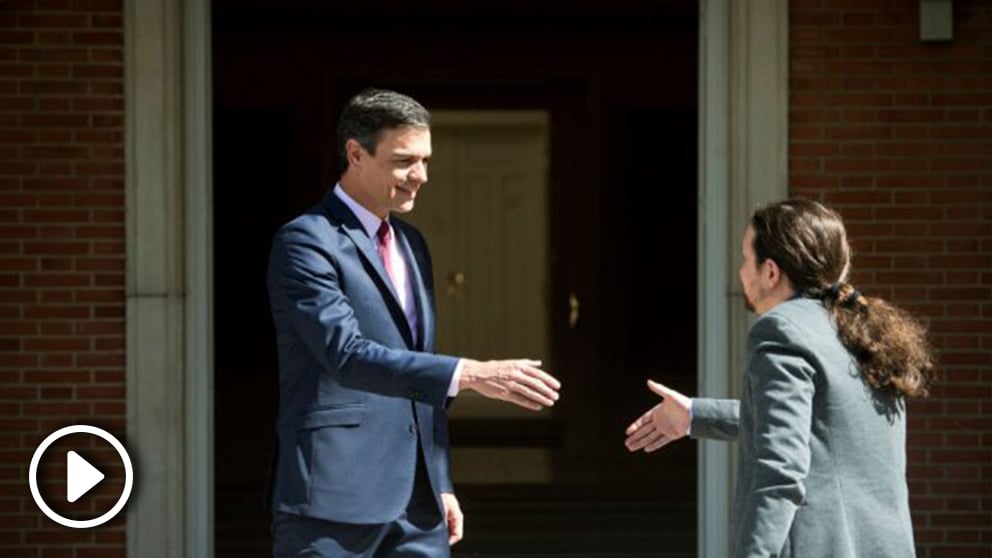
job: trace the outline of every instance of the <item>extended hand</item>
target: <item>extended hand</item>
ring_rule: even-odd
[[[463,537],[464,517],[458,500],[453,493],[441,493],[441,497],[445,510],[445,519],[449,534],[449,545],[453,545],[460,541]]]
[[[666,445],[671,442],[687,435],[690,425],[690,399],[679,392],[670,389],[661,384],[648,380],[649,389],[663,398],[662,402],[658,404],[635,421],[626,429],[627,436],[625,444],[629,451],[636,451],[642,449],[646,452],[652,452]]]
[[[539,368],[542,362],[526,359],[496,360],[483,362],[466,360],[459,381],[459,389],[471,389],[486,397],[506,401],[534,411],[554,405],[559,397],[560,382],[552,376]]]

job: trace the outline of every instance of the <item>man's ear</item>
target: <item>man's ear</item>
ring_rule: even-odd
[[[766,260],[767,265],[765,271],[765,277],[772,289],[785,293],[788,292],[794,292],[794,287],[789,277],[784,272],[780,266],[772,258]]]
[[[367,153],[360,143],[354,139],[347,139],[345,146],[346,155],[350,167],[360,167],[362,160],[367,154]]]
[[[775,260],[771,258],[767,258],[765,262],[765,267],[764,274],[771,285],[776,286],[781,282],[783,276],[782,271]]]

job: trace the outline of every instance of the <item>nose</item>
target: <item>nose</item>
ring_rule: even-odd
[[[410,172],[409,179],[421,183],[427,182],[428,176],[426,163],[423,161],[419,161],[413,165]]]

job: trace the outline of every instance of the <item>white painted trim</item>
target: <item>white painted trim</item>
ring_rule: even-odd
[[[136,462],[136,490],[127,513],[127,555],[131,558],[201,556],[213,555],[213,447],[211,138],[209,1],[196,0],[126,0],[124,4],[125,38],[125,137],[126,162],[127,430],[130,451]]]
[[[740,238],[751,214],[758,205],[788,196],[787,178],[788,146],[788,0],[752,0],[748,2],[732,2],[730,38],[730,129],[729,216],[730,230],[728,258],[728,268],[735,271],[740,261],[739,248]],[[740,392],[746,356],[746,339],[751,317],[740,302],[743,294],[735,273],[727,291],[733,300],[729,307],[730,388],[733,395]]]
[[[698,389],[700,396],[727,397],[729,393],[728,333],[728,281],[731,275],[727,265],[728,211],[729,72],[728,50],[730,18],[728,0],[706,0],[701,3],[700,25],[699,96],[699,252]],[[729,512],[732,493],[729,444],[702,440],[698,445],[698,556],[706,558],[724,557],[728,555]]]
[[[186,557],[214,556],[214,439],[213,270],[212,93],[210,0],[183,0],[184,21],[182,39],[184,47],[183,72],[184,97],[183,132],[186,214],[185,224],[177,223],[177,230],[185,230],[187,296],[185,317],[186,335],[186,383],[185,397],[186,475],[185,498]]]
[[[180,4],[174,0],[126,0],[124,4],[125,50],[126,259],[126,394],[128,447],[135,464],[135,491],[127,509],[127,555],[134,558],[183,556],[185,536],[184,503],[185,444],[183,439],[184,411],[184,275],[183,222],[180,79],[181,75]]]
[[[746,222],[755,205],[787,196],[788,50],[788,0],[705,0],[701,3],[700,42],[699,242],[700,246],[699,345],[699,394],[711,397],[738,397],[744,364],[748,316],[743,308],[736,270],[739,259],[739,241]],[[728,556],[729,550],[729,515],[732,503],[736,451],[731,444],[705,442],[699,444],[698,556],[709,558]]]
[[[731,204],[732,236],[737,243],[753,208],[760,204],[783,198],[787,195],[788,91],[788,0],[750,0],[746,2],[732,2],[730,38],[731,163],[730,172]],[[739,260],[735,250],[732,261]],[[734,291],[739,290],[735,280]]]

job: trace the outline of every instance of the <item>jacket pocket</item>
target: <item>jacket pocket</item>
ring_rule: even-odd
[[[304,414],[300,428],[302,430],[308,430],[331,426],[358,426],[362,424],[368,412],[368,406],[364,404],[351,404],[322,408],[312,410]]]

